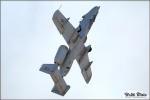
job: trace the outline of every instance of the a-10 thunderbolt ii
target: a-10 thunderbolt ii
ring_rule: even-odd
[[[52,19],[58,30],[62,36],[63,36],[69,47],[70,48],[66,47],[68,46],[62,45],[59,47],[54,60],[54,64],[43,64],[39,71],[41,71],[51,75],[52,78],[54,82],[54,86],[52,90],[51,91],[57,94],[64,96],[68,90],[69,90],[70,86],[66,84],[65,80],[62,78],[67,75],[69,71],[70,70],[74,60],[76,60],[80,66],[81,72],[87,84],[90,80],[92,75],[91,68],[92,60],[90,63],[88,56],[88,51],[89,53],[92,49],[90,45],[86,47],[84,44],[86,42],[87,36],[88,33],[98,13],[100,7],[98,6],[93,7],[88,13],[81,17],[83,18],[82,20],[77,28],[74,28],[70,22],[69,23],[69,18],[65,18],[65,16],[58,10],[56,10],[54,14]]]

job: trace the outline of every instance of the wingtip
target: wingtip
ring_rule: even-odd
[[[92,76],[93,75],[89,76],[87,80],[85,80],[87,85],[90,81]]]
[[[100,6],[97,6],[98,10],[100,9]]]

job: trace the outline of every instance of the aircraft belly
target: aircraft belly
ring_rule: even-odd
[[[62,45],[61,48],[59,48],[57,52],[54,60],[54,64],[43,64],[41,68],[40,67],[40,71],[44,72],[50,75],[54,83],[54,88],[50,91],[63,96],[64,96],[67,91],[69,90],[70,86],[66,84],[66,83],[63,77],[67,75],[70,70],[74,60],[76,59],[80,67],[82,75],[87,84],[90,80],[92,76],[91,68],[92,60],[91,62],[89,61],[88,52],[92,51],[91,50],[91,46],[90,45],[86,47],[85,46],[84,44],[86,40],[87,36],[88,33],[97,15],[98,11],[100,7],[99,6],[95,6],[97,7],[92,8],[87,14],[82,17],[83,19],[84,20],[80,21],[80,25],[75,29],[71,23],[69,22],[69,18],[65,18],[65,16],[58,10],[57,9],[53,15],[52,19],[57,28],[61,35],[63,35],[63,36],[69,47],[69,50],[66,46]]]
[[[79,42],[77,46],[76,44],[72,49],[68,51],[68,53],[64,62],[60,67],[60,71],[62,75],[63,76],[67,75],[67,74],[71,68],[72,64],[73,64],[73,60],[76,59],[76,58],[83,49],[84,47],[82,42]]]

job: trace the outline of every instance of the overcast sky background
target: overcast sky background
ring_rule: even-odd
[[[70,98],[87,98],[108,98],[106,99],[114,98],[126,98],[124,94],[126,92],[137,92],[146,93],[148,96],[143,98],[149,98],[149,29],[149,1],[104,1],[94,1],[96,2],[87,1],[83,2],[79,1],[56,1],[44,1],[46,2],[38,1],[39,2],[31,1],[12,1],[2,1],[1,4],[1,95],[3,99],[44,99],[59,98],[63,99]],[[54,84],[51,78],[48,74],[38,71],[42,64],[47,63],[53,63],[55,55],[59,46],[63,44],[67,45],[65,41],[56,28],[52,20],[52,14],[61,6],[60,10],[66,17],[70,17],[70,21],[74,27],[78,26],[82,16],[95,6],[101,6],[98,14],[94,24],[89,32],[86,45],[92,44],[92,52],[89,53],[89,59],[94,62],[91,66],[93,75],[91,81],[87,85],[83,78],[79,66],[75,60],[69,74],[65,78],[67,84],[71,86],[71,87],[64,97],[50,92]]]

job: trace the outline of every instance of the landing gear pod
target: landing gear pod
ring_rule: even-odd
[[[58,50],[55,57],[54,62],[59,65],[63,64],[63,63],[68,52],[68,50],[67,46],[63,45],[61,45]]]

